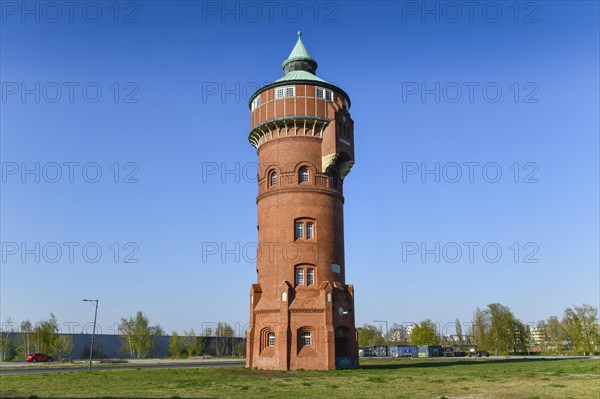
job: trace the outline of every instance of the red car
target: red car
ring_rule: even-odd
[[[27,356],[27,361],[30,362],[52,362],[53,360],[54,359],[50,356],[42,353],[31,353],[31,354]]]

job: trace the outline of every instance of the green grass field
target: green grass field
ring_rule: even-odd
[[[403,360],[363,360],[360,369],[325,372],[298,371],[288,372],[247,370],[241,367],[221,368],[156,370],[125,370],[14,375],[1,375],[1,397],[80,397],[113,398],[130,397],[159,398],[283,398],[291,397],[330,398],[508,398],[544,399],[549,398],[600,398],[600,359],[541,360],[465,359],[407,359]]]

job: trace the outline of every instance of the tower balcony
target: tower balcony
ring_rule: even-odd
[[[302,115],[293,115],[275,118],[265,121],[254,127],[249,134],[249,140],[254,147],[258,149],[260,145],[268,141],[285,137],[298,136],[323,137],[323,132],[331,120],[325,117]]]

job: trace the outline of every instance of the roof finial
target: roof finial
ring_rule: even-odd
[[[314,74],[317,68],[317,62],[311,58],[303,43],[301,39],[302,31],[297,31],[298,38],[296,43],[290,54],[287,59],[283,62],[282,66],[285,74],[292,71],[306,71],[312,74]]]

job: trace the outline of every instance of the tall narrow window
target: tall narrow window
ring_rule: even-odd
[[[295,223],[295,239],[299,239],[304,237],[304,223],[299,221]]]
[[[312,222],[307,222],[306,225],[306,238],[309,239],[314,237],[314,223]]]
[[[303,346],[311,346],[312,342],[311,336],[311,332],[302,331],[300,337],[300,345]]]
[[[307,271],[307,276],[306,281],[307,279],[306,285],[313,285],[314,283],[314,270],[313,268],[309,268],[305,271]]]
[[[268,335],[268,346],[275,346],[275,333],[273,332],[269,332]]]
[[[261,97],[259,94],[259,96],[255,98],[252,102],[251,108],[252,110],[253,111],[258,108],[261,104]]]
[[[308,168],[304,167],[302,167],[299,172],[299,183],[308,182],[310,177]]]
[[[304,269],[300,267],[299,267],[295,269],[295,284],[298,285],[303,285],[304,283]]]
[[[272,171],[270,175],[270,185],[272,186],[277,185],[277,180],[278,178],[277,173],[276,171]]]

